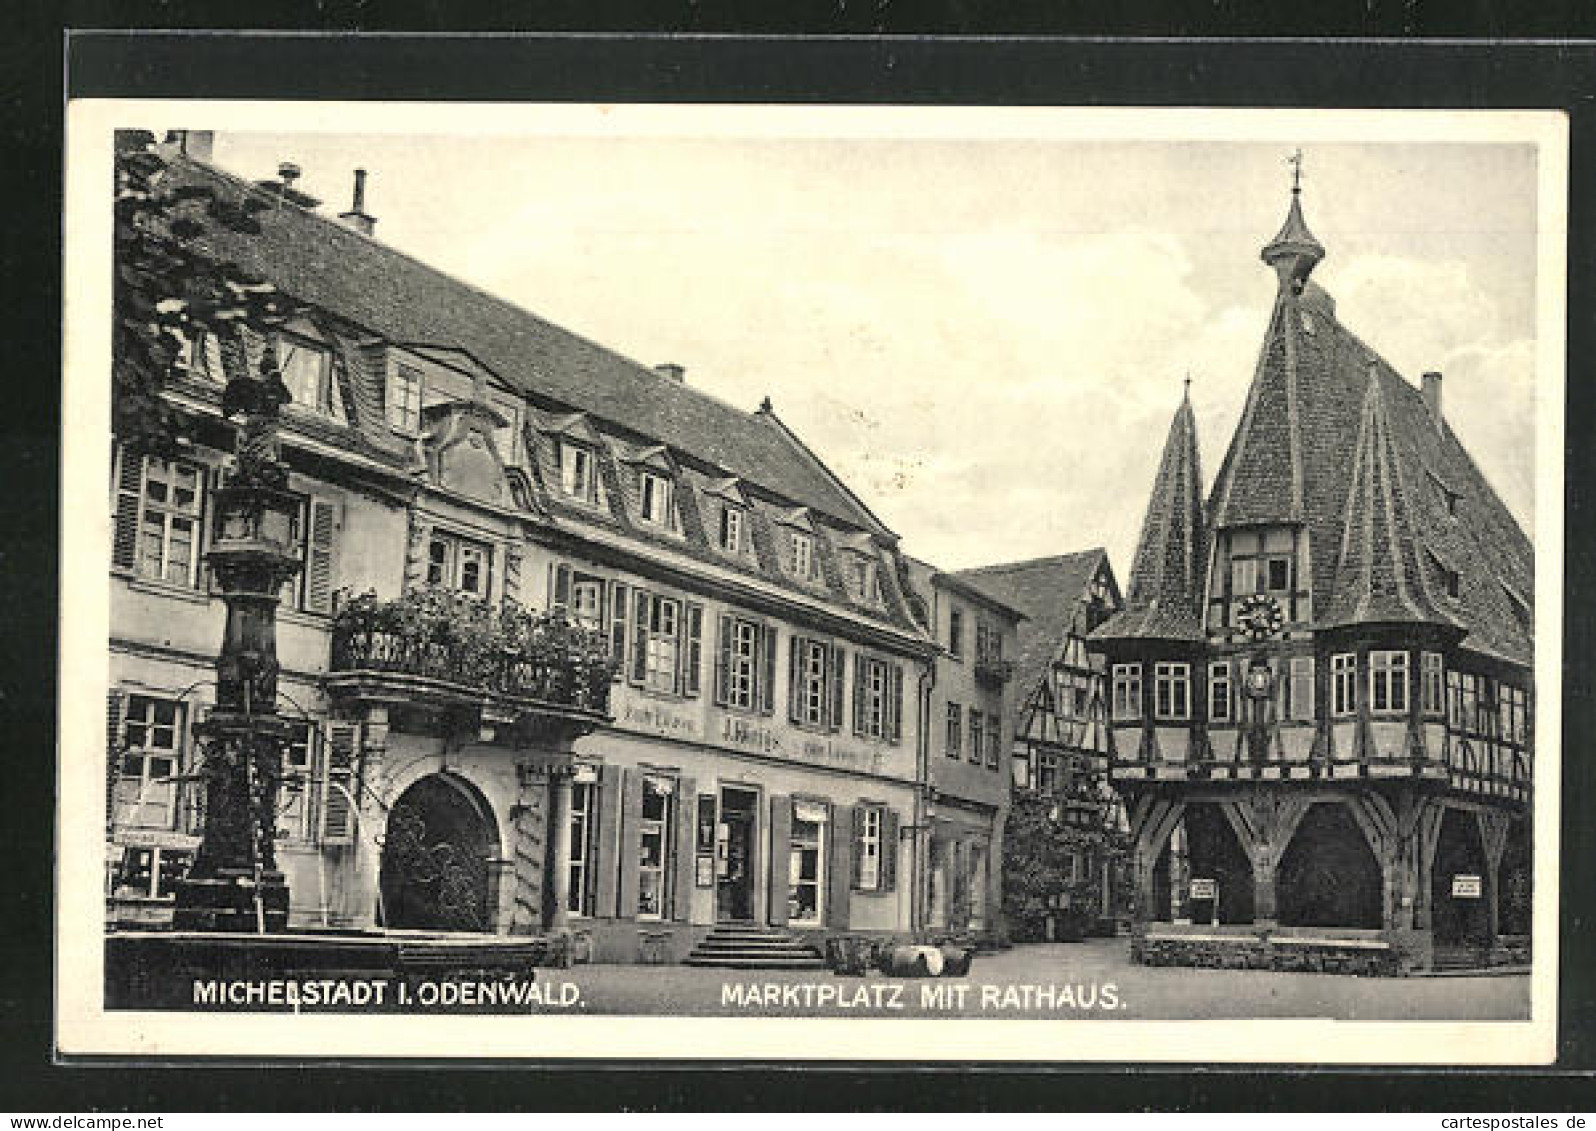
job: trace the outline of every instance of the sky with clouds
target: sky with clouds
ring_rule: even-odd
[[[348,206],[352,168],[368,169],[367,203],[381,240],[643,363],[680,362],[691,385],[751,411],[763,396],[917,555],[951,569],[1106,545],[1123,583],[1163,438],[1189,372],[1206,476],[1216,471],[1252,377],[1276,282],[1257,254],[1285,217],[1290,179],[1281,142],[1137,142],[1040,138],[463,137],[220,133],[214,159],[243,176],[268,177],[285,158],[305,170],[299,185],[337,213]],[[1342,320],[1414,382],[1425,369],[1443,370],[1446,415],[1520,522],[1532,528],[1534,479],[1536,152],[1529,144],[1329,142],[1305,145],[1304,213],[1329,254],[1314,276],[1336,299]]]

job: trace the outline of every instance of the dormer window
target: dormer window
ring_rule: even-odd
[[[813,578],[814,571],[813,538],[805,533],[794,531],[791,535],[790,571],[796,577],[806,580]]]
[[[640,511],[643,522],[659,527],[668,528],[674,526],[672,499],[672,482],[664,476],[650,471],[641,471],[640,476]]]
[[[407,436],[414,436],[419,429],[420,415],[422,403],[423,379],[421,371],[409,365],[397,364],[390,373],[386,393],[387,420],[393,430]]]
[[[559,445],[561,490],[567,496],[589,502],[596,501],[596,485],[593,453],[590,449],[571,441],[562,439]]]
[[[331,357],[328,350],[319,345],[300,338],[282,335],[277,342],[278,364],[294,405],[322,415],[339,416],[336,395],[332,385]]]
[[[718,543],[721,550],[733,554],[742,553],[743,539],[744,517],[743,511],[737,506],[727,503],[722,505],[718,535]]]
[[[880,595],[879,584],[874,562],[863,555],[853,554],[851,558],[848,574],[849,590],[853,598],[864,601],[877,601]]]
[[[1226,534],[1227,544],[1228,570],[1217,574],[1216,586],[1228,582],[1228,593],[1214,593],[1215,601],[1228,597],[1230,613],[1229,622],[1234,624],[1242,602],[1259,593],[1275,597],[1284,610],[1290,610],[1297,585],[1296,550],[1294,532],[1288,526],[1267,529],[1235,530]]]

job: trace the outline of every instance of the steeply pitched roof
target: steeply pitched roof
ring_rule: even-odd
[[[1100,568],[1111,572],[1104,548],[1096,547],[1085,551],[1025,561],[999,564],[958,571],[953,575],[1026,615],[1018,626],[1015,680],[1016,708],[1022,707],[1030,692],[1046,674],[1049,666],[1070,633],[1085,633],[1085,604],[1090,584]]]
[[[1172,421],[1144,519],[1123,608],[1092,633],[1095,639],[1122,639],[1137,638],[1197,641],[1203,639],[1201,609],[1207,546],[1201,472],[1194,415],[1189,398],[1184,398]]]
[[[768,413],[746,413],[458,280],[329,218],[286,203],[259,212],[260,235],[245,235],[214,227],[197,241],[201,248],[269,281],[299,301],[327,311],[390,342],[426,342],[439,347],[465,349],[516,390],[557,404],[586,411],[646,438],[669,443],[711,465],[856,526],[886,533],[880,522]],[[208,183],[234,196],[260,192],[249,183],[214,168],[177,157],[172,170],[181,181]]]

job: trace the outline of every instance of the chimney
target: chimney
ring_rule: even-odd
[[[373,234],[376,219],[365,212],[365,199],[366,169],[355,169],[354,174],[353,198],[350,210],[340,214],[338,218],[350,227],[369,237]]]
[[[1443,423],[1442,408],[1442,374],[1437,371],[1429,371],[1422,374],[1421,392],[1425,403],[1439,430]]]
[[[678,383],[685,383],[685,371],[682,365],[674,363],[659,363],[654,368],[658,373]]]

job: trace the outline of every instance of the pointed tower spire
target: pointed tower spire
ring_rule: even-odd
[[[1293,166],[1293,181],[1288,215],[1279,233],[1262,249],[1261,258],[1276,271],[1282,289],[1289,288],[1294,293],[1300,293],[1313,269],[1325,256],[1325,250],[1306,225],[1300,204],[1301,188],[1302,154],[1300,147],[1287,162]]]
[[[1096,631],[1093,637],[1105,639],[1141,638],[1200,641],[1202,637],[1201,599],[1206,547],[1201,471],[1194,414],[1188,387],[1170,427],[1148,505],[1130,577],[1125,607]]]
[[[1437,571],[1437,564],[1426,560],[1427,550],[1416,532],[1401,459],[1396,446],[1378,363],[1371,362],[1361,413],[1332,600],[1323,621],[1325,628],[1360,622],[1400,623],[1417,622],[1456,624],[1431,589],[1431,578]]]

